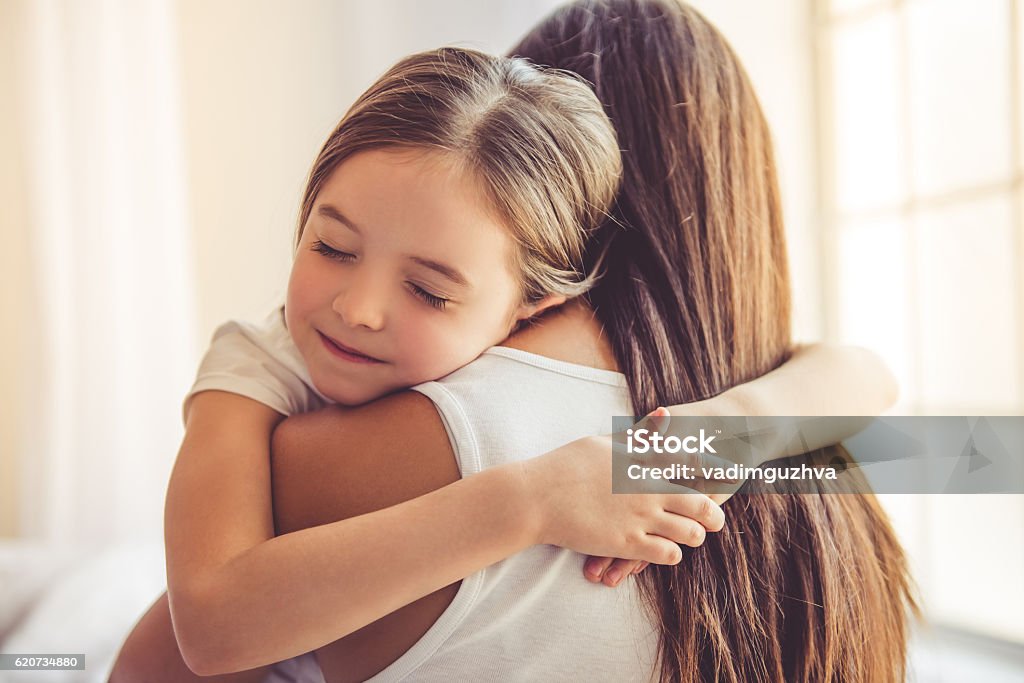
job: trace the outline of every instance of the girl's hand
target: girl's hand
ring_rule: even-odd
[[[724,515],[720,507],[708,496],[666,481],[652,482],[652,493],[634,494],[612,494],[612,436],[581,438],[542,456],[521,463],[527,490],[536,513],[536,541],[568,548],[585,554],[674,565],[682,559],[680,544],[696,547],[703,543],[707,531],[718,531],[724,526]],[[656,419],[667,415],[667,411],[660,409],[644,419]]]
[[[590,556],[586,561],[583,568],[584,575],[591,583],[602,583],[609,587],[615,587],[628,576],[637,574],[647,567],[649,563],[641,560],[632,560],[620,558]],[[663,408],[658,408],[633,427],[646,427],[664,434],[669,426],[669,412]],[[703,462],[700,455],[689,456],[680,454],[669,460],[665,464],[673,462],[685,463],[695,467],[698,471]],[[703,481],[698,479],[692,483],[693,489],[704,492]],[[717,503],[723,502],[730,496],[718,494],[709,496]]]
[[[584,565],[584,574],[588,581],[595,583],[602,583],[609,587],[615,587],[627,576],[637,574],[647,567],[649,563],[641,560],[627,560],[619,558],[601,557],[589,557]]]

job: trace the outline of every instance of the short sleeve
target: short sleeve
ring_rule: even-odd
[[[286,329],[272,316],[261,326],[233,320],[218,327],[200,364],[196,379],[183,404],[183,419],[187,414],[189,402],[195,394],[208,390],[218,390],[238,394],[259,402],[286,416],[315,409],[326,403],[312,386],[298,353],[293,347]]]

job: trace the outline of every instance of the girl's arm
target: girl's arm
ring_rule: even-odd
[[[734,415],[739,416],[878,416],[897,401],[899,390],[895,378],[879,356],[868,349],[825,343],[796,346],[788,361],[774,370],[747,383],[733,387],[714,398],[690,404],[670,406],[672,415],[689,416]],[[813,449],[837,443],[850,434],[836,432],[831,441],[809,444]]]
[[[204,676],[249,669],[310,651],[356,630],[398,608],[536,543],[552,543],[584,552],[675,563],[682,557],[677,544],[699,545],[705,529],[719,530],[725,521],[720,509],[704,496],[669,494],[610,496],[611,451],[595,459],[585,440],[525,462],[495,468],[393,507],[274,538],[268,442],[280,415],[254,401],[217,390],[198,393],[190,405],[184,442],[170,478],[165,515],[169,605],[177,641],[188,668]],[[449,479],[454,475],[450,445],[431,403],[420,396],[421,410],[409,410],[409,398],[398,395],[343,413],[349,427],[343,435],[344,467],[358,454],[376,473],[384,490],[405,478]],[[364,460],[378,453],[385,455],[412,452],[415,471],[395,469],[386,457]]]
[[[896,403],[899,391],[895,377],[877,354],[865,348],[825,343],[795,346],[789,360],[774,370],[743,384],[737,385],[713,398],[693,403],[674,405],[668,408],[672,416],[686,417],[731,416],[877,416]],[[584,575],[591,582],[600,582],[610,587],[616,586],[626,577],[644,567],[640,561],[591,556],[585,564]],[[803,430],[809,451],[837,443],[853,435],[863,426],[852,420],[818,421],[814,430]],[[775,444],[767,443],[758,453],[763,461],[799,454],[791,440],[780,438]],[[712,496],[720,504],[730,496],[721,494]]]

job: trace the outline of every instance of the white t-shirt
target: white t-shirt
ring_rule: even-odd
[[[273,310],[261,324],[238,321],[230,321],[218,327],[214,333],[210,346],[201,362],[196,379],[185,400],[183,413],[194,394],[205,390],[220,390],[245,396],[264,404],[285,416],[316,410],[332,402],[315,388],[302,357],[285,325],[284,308],[280,307]]]

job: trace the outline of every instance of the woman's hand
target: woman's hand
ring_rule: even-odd
[[[612,463],[613,437],[583,437],[545,455],[521,463],[528,493],[532,498],[538,521],[537,542],[556,545],[592,555],[650,562],[660,564],[676,564],[682,559],[680,544],[696,547],[702,544],[708,531],[718,531],[723,527],[725,519],[721,508],[708,496],[669,482],[652,482],[652,492],[640,494],[612,494]],[[655,418],[668,414],[660,409],[648,417]]]

